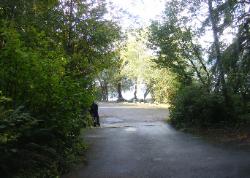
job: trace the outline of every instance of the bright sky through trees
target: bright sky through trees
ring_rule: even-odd
[[[164,9],[166,0],[109,0],[114,6],[127,12],[129,16],[125,16],[121,18],[123,28],[127,28],[130,26],[144,26],[149,24],[151,19],[157,19],[161,14]]]
[[[112,4],[113,7],[115,7],[116,11],[110,11],[111,15],[112,13],[114,14],[110,16],[120,16],[117,14],[121,13],[120,17],[119,17],[119,21],[123,29],[133,28],[140,27],[144,27],[149,25],[151,20],[161,19],[162,12],[164,11],[166,2],[170,1],[168,0],[108,0],[108,2]],[[200,42],[204,47],[208,45],[212,42],[212,32],[207,30],[206,34],[199,39]],[[233,37],[232,33],[232,29],[228,28],[226,32],[222,37],[228,44],[232,41]],[[194,21],[193,20],[192,25],[197,26],[195,27],[200,26],[199,21],[197,25],[196,23],[198,21]],[[199,18],[199,20],[203,18],[202,14]],[[206,13],[206,7],[203,13]],[[118,13],[117,13],[117,8],[118,10],[119,8]]]
[[[152,19],[153,20],[160,19],[163,11],[165,8],[165,4],[167,0],[108,0],[108,1],[115,10],[109,12],[111,16],[119,16],[119,22],[121,25],[123,30],[130,28],[146,27],[150,25]],[[123,95],[125,99],[129,99],[133,98],[133,86],[130,91],[124,92],[123,91]],[[139,84],[138,87],[138,98],[143,98],[143,96],[144,92],[142,91],[145,86]],[[117,11],[118,8],[118,13]],[[118,14],[121,13],[120,15]]]

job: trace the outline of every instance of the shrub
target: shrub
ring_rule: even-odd
[[[6,29],[0,26],[0,32],[5,41],[5,46],[0,49],[0,90],[2,94],[0,92],[0,141],[0,149],[1,153],[0,158],[0,175],[4,177],[55,177],[68,170],[72,163],[78,160],[77,156],[85,147],[80,138],[82,128],[86,127],[90,123],[88,115],[88,108],[92,101],[92,90],[90,86],[91,80],[83,77],[79,79],[75,77],[72,73],[66,73],[66,66],[69,62],[69,60],[60,49],[48,50],[43,54],[43,51],[37,50],[30,50],[22,40],[21,36],[15,29],[11,28]],[[41,35],[38,32],[36,37]]]
[[[210,93],[203,88],[194,85],[186,87],[182,88],[179,92],[177,92],[176,96],[172,98],[170,112],[171,122],[178,127],[216,127],[226,123],[232,115],[228,110],[221,95],[214,92]]]
[[[1,154],[0,157],[0,168],[1,176],[6,177],[49,177],[56,177],[70,169],[70,166],[79,160],[79,156],[86,148],[79,136],[80,125],[73,128],[67,128],[67,125],[61,127],[60,129],[52,125],[48,127],[44,125],[44,121],[33,117],[25,111],[25,107],[20,106],[13,110],[6,107],[11,100],[2,96],[0,96],[0,149]]]

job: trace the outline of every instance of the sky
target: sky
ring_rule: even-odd
[[[115,16],[119,16],[119,20],[118,21],[122,27],[123,31],[129,28],[133,28],[144,27],[150,25],[151,20],[154,20],[161,19],[162,12],[164,11],[166,2],[170,1],[168,0],[108,0],[106,1],[110,3],[115,7],[114,10],[109,10],[110,14],[109,13],[111,20]],[[208,31],[204,36],[199,39],[203,46],[205,47],[210,44],[213,40],[211,31]],[[229,33],[232,31],[229,29],[227,34],[224,35],[222,40],[227,42],[229,43],[233,40],[233,35]]]
[[[127,28],[131,26],[134,27],[149,25],[151,19],[157,19],[161,14],[164,9],[166,0],[107,0],[110,2],[118,9],[121,9],[127,13],[127,15],[122,14],[124,15],[121,18],[121,24],[123,28]]]

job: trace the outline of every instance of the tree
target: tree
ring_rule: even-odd
[[[210,75],[206,65],[204,59],[202,59],[202,53],[200,45],[195,43],[193,39],[193,35],[191,30],[184,25],[185,19],[180,18],[179,14],[181,11],[181,7],[178,1],[173,1],[166,6],[166,15],[162,23],[154,22],[152,23],[150,28],[149,45],[152,49],[156,51],[158,57],[155,61],[159,66],[168,68],[177,75],[180,81],[186,85],[190,84],[193,76],[195,75],[200,81],[203,85],[207,87],[210,82]]]
[[[28,0],[12,1],[2,0],[0,6],[0,111],[0,133],[0,149],[1,153],[0,164],[0,172],[3,177],[56,177],[66,172],[75,161],[79,160],[79,154],[86,148],[80,137],[82,128],[91,124],[88,109],[94,99],[94,83],[98,73],[109,66],[115,53],[114,43],[120,38],[120,28],[113,22],[105,19],[104,15],[106,11],[104,2],[76,0],[61,1],[57,0],[51,0],[46,3],[41,0]]]
[[[176,89],[170,89],[175,87],[175,78],[172,72],[166,69],[158,69],[153,61],[156,60],[151,50],[147,47],[148,31],[147,29],[136,29],[128,32],[127,34],[128,36],[126,44],[124,48],[121,52],[122,65],[121,70],[122,75],[129,79],[133,81],[134,93],[134,98],[132,99],[138,100],[137,94],[138,84],[142,84],[139,86],[144,86],[143,88],[144,92],[143,97],[144,101],[146,101],[146,97],[150,92],[152,99],[158,102],[165,103],[169,102],[170,93]],[[166,78],[165,80],[161,79],[163,74]]]
[[[134,100],[138,100],[137,94],[138,84],[141,83],[145,82],[144,80],[145,70],[145,66],[146,58],[149,57],[148,50],[146,47],[145,40],[142,38],[145,38],[145,33],[144,36],[139,33],[143,33],[142,30],[138,29],[140,30],[135,30],[127,33],[128,38],[126,44],[124,48],[121,52],[122,66],[121,70],[121,74],[133,81],[134,89]]]
[[[222,91],[225,99],[228,104],[230,86],[227,83],[227,76],[225,67],[222,54],[225,49],[229,45],[224,42],[222,37],[226,35],[226,31],[230,30],[233,31],[237,31],[238,25],[244,23],[246,16],[247,2],[243,1],[232,1],[234,0],[218,1],[208,0],[206,1],[188,1],[183,3],[187,10],[189,10],[190,14],[198,18],[201,9],[207,8],[206,12],[203,10],[203,14],[205,17],[201,24],[201,28],[197,30],[201,32],[206,32],[206,28],[212,29],[213,37],[213,42],[211,46],[210,56],[210,62],[213,61],[212,71],[215,82],[215,86],[216,90]]]
[[[249,103],[249,63],[247,62],[249,52],[248,48],[249,34],[249,17],[246,7],[250,4],[245,1],[235,1],[231,0],[221,1],[210,0],[202,1],[198,0],[194,1],[188,1],[177,0],[167,3],[165,12],[161,21],[152,23],[150,29],[149,46],[158,53],[155,61],[159,67],[167,68],[177,75],[178,80],[181,84],[171,99],[171,117],[173,121],[179,125],[197,126],[208,127],[225,124],[232,125],[238,122],[246,121],[249,116],[249,109],[246,108]],[[201,39],[210,32],[212,32],[212,40],[210,44],[199,43],[197,39]],[[231,42],[224,40],[229,30],[234,31],[233,36],[235,39]]]

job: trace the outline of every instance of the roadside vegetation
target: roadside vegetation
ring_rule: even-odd
[[[250,95],[249,91],[250,85],[250,31],[249,2],[228,0],[224,1],[215,1],[211,0],[203,1],[196,0],[192,1],[173,0],[167,4],[162,20],[153,22],[150,27],[149,46],[156,51],[157,59],[154,60],[160,67],[168,69],[176,75],[176,81],[180,84],[175,93],[171,95],[170,106],[170,115],[171,123],[180,128],[190,127],[199,128],[233,128],[250,127]],[[206,37],[207,44],[202,44],[202,39],[207,33],[211,34]]]
[[[89,108],[94,100],[108,101],[110,96],[116,97],[118,102],[124,101],[123,92],[132,89],[134,94],[130,102],[145,101],[150,94],[152,102],[170,104],[170,122],[178,128],[197,128],[201,129],[222,128],[250,128],[250,20],[249,11],[250,5],[248,1],[225,0],[221,1],[217,0],[173,0],[166,3],[166,8],[159,20],[153,21],[149,27],[122,31],[116,20],[107,20],[107,9],[105,1],[93,0],[48,0],[20,0],[16,1],[2,0],[0,4],[0,173],[1,177],[16,177],[21,178],[32,177],[58,177],[68,171],[72,165],[85,157],[80,155],[85,151],[86,147],[81,138],[81,129],[92,125],[92,121],[89,115]],[[144,98],[138,98],[138,85],[144,85]]]
[[[148,28],[134,29],[129,29],[126,33],[127,38],[123,40],[124,44],[120,50],[119,64],[115,70],[112,69],[113,75],[107,75],[117,77],[118,81],[111,78],[105,81],[116,81],[113,83],[106,83],[110,89],[109,93],[119,96],[119,101],[124,101],[120,90],[126,90],[132,87],[134,92],[134,96],[131,101],[145,101],[146,97],[150,92],[153,102],[166,103],[170,104],[170,122],[178,128],[198,128],[202,129],[215,128],[233,128],[238,129],[244,127],[249,129],[250,123],[250,95],[249,91],[250,85],[250,21],[249,12],[250,4],[246,1],[236,1],[232,0],[218,1],[211,0],[203,1],[172,0],[166,3],[166,8],[161,17],[157,21],[153,21]],[[137,94],[138,84],[145,84],[145,91],[143,99],[138,99]]]
[[[116,51],[114,44],[120,37],[120,29],[114,22],[105,20],[104,16],[106,12],[105,4],[100,1],[79,1],[73,0],[69,1],[53,0],[49,1],[37,0],[20,0],[16,1],[2,0],[0,4],[0,154],[0,177],[28,177],[33,178],[38,177],[55,178],[68,171],[73,164],[84,156],[79,156],[87,148],[80,137],[81,129],[92,123],[88,110],[95,97],[95,89],[94,85],[97,74],[111,64]]]

